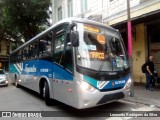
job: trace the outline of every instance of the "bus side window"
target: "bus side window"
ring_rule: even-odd
[[[46,44],[45,40],[40,40],[39,43],[39,56],[43,56],[44,52],[46,49],[46,45],[44,44]]]
[[[65,55],[65,65],[66,69],[67,69],[71,72],[73,73],[73,60],[72,49],[71,42],[69,41],[67,41],[67,43]],[[67,40],[70,40],[68,37]]]
[[[31,44],[29,48],[29,58],[32,59],[37,57],[37,42],[35,42]]]
[[[64,49],[64,34],[60,34],[62,35],[59,35],[56,37],[55,44],[54,56],[55,62],[63,66],[64,64],[63,63],[64,55],[64,51],[63,53]]]
[[[17,59],[18,53],[16,53],[18,52],[14,53],[13,58],[13,60],[15,63],[18,62]]]
[[[27,60],[29,56],[28,51],[29,53],[28,48],[28,46],[26,46],[23,50],[23,60]]]
[[[22,59],[22,54],[21,50],[17,52],[15,57],[17,58],[15,58],[17,62],[20,62]]]
[[[42,38],[39,42],[39,56],[50,56],[51,54],[51,43],[52,37],[52,33],[48,33],[47,35]]]
[[[64,68],[66,67],[65,60],[65,47],[64,49],[65,45],[65,43],[66,37],[65,39],[67,32],[68,28],[68,24],[63,24],[57,27],[53,30],[54,45],[54,51],[53,49],[54,55],[53,54],[54,62],[55,62],[61,66],[65,67]]]

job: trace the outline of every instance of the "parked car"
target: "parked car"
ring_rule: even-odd
[[[3,69],[0,69],[0,86],[8,86],[8,82],[6,74]]]

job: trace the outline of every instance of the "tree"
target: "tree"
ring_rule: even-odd
[[[47,20],[49,17],[48,12],[47,12],[51,3],[50,0],[1,0],[0,5],[0,35],[4,37],[9,37],[9,39],[13,39],[19,41],[24,38],[25,42],[27,41],[43,30],[44,30],[46,25],[48,26],[49,24]]]

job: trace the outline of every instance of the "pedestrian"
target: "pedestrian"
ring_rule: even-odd
[[[153,59],[154,59],[152,55],[150,55],[148,61],[146,63],[146,73],[145,71],[146,79],[146,90],[149,91],[151,90],[152,91],[156,90],[155,89],[155,82],[154,69]],[[152,83],[152,89],[150,89],[150,83]]]

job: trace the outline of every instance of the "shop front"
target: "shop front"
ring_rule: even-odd
[[[133,76],[135,84],[145,84],[146,80],[144,73],[142,73],[141,68],[142,64],[143,64],[148,60],[148,56],[151,55],[155,56],[154,57],[154,60],[155,70],[157,73],[159,78],[160,76],[160,18],[160,11],[154,11],[156,12],[149,13],[132,19],[132,49],[133,55],[132,53],[133,67]],[[127,21],[123,21],[123,22],[112,25],[115,29],[116,28],[120,31],[126,47],[127,50],[128,48],[127,27]]]

